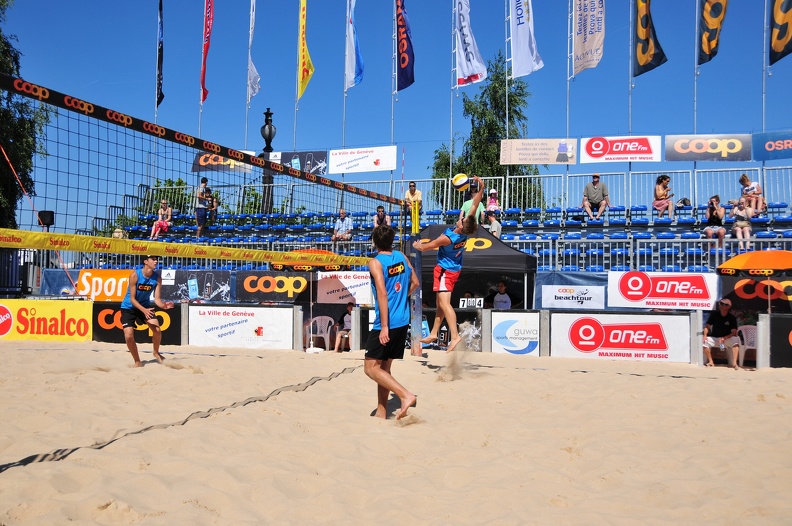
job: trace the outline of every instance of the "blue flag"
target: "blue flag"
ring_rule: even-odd
[[[413,47],[411,39],[411,32],[405,6],[405,0],[396,0],[397,43],[397,91],[401,91],[414,83],[414,58]]]

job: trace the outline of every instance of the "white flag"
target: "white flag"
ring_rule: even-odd
[[[470,20],[470,9],[469,0],[458,0],[456,18],[456,51],[457,85],[461,86],[483,81],[487,76],[487,70],[473,35]]]
[[[255,20],[255,4],[256,0],[251,0],[250,15],[249,42],[248,69],[247,100],[248,105],[250,104],[250,100],[260,91],[260,77],[253,63],[251,52],[254,32]]]
[[[346,50],[345,75],[345,90],[354,86],[362,81],[364,65],[360,51],[356,32],[354,14],[356,0],[347,0]]]
[[[510,0],[510,20],[512,63],[512,77],[515,78],[527,75],[543,67],[543,62],[538,53],[534,35],[534,27],[533,22],[531,0]]]
[[[573,17],[574,53],[574,71],[575,75],[588,68],[595,68],[599,63],[603,55],[605,30],[605,0],[575,0]]]

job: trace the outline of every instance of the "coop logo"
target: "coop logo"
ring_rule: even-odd
[[[324,265],[324,270],[329,271],[336,271],[341,269],[341,266],[339,265],[326,265],[325,267]]]
[[[244,154],[241,152],[232,149],[228,149],[227,153],[229,158],[230,157],[231,157],[240,161],[244,158]]]
[[[246,278],[243,283],[244,290],[251,293],[259,292],[270,293],[286,293],[290,299],[307,288],[307,280],[302,277],[274,276],[264,276],[258,277],[254,275]]]
[[[203,141],[203,149],[214,153],[218,155],[222,148],[218,145],[214,143],[207,141]]]
[[[130,116],[111,110],[107,110],[106,113],[108,120],[118,123],[125,127],[130,125],[132,123],[132,119]]]
[[[572,323],[569,330],[569,340],[573,347],[582,353],[590,353],[601,349],[606,350],[638,350],[655,351],[668,350],[668,344],[661,325],[657,323],[626,323],[604,324],[593,318],[587,317],[579,319]]]
[[[344,188],[344,184],[340,182],[334,182],[334,185],[336,189],[342,189]]]
[[[405,267],[403,263],[397,263],[399,264],[392,265],[388,267],[388,275],[390,276],[399,275],[405,272]]]
[[[13,84],[14,88],[19,92],[23,93],[28,94],[42,101],[49,98],[49,92],[47,89],[31,83],[16,79]]]
[[[97,317],[97,324],[102,328],[106,330],[123,329],[121,318],[121,311],[108,308],[98,312]],[[155,310],[153,315],[160,321],[160,330],[165,331],[171,326],[171,318],[165,311]],[[136,323],[135,330],[139,331],[148,330],[150,336],[153,334],[147,323]]]
[[[0,305],[0,338],[5,336],[11,331],[14,322],[13,315],[9,309],[4,305]]]
[[[64,104],[68,107],[72,108],[87,115],[94,113],[94,106],[91,104],[81,100],[68,96],[64,96]]]
[[[506,320],[496,325],[493,329],[493,338],[495,342],[503,348],[503,350],[511,354],[528,354],[536,350],[539,344],[539,338],[538,329],[527,327],[516,320]]]
[[[350,185],[346,185],[346,189],[350,192],[353,193],[358,193],[358,188]]]
[[[289,168],[288,171],[289,175],[297,177],[301,177],[301,172],[298,170],[293,168]],[[315,183],[317,179],[315,175],[306,172],[305,177],[306,179]]]
[[[557,288],[556,291],[557,294],[574,294],[576,293],[576,289],[570,288]]]
[[[177,131],[174,135],[174,139],[177,141],[187,145],[192,146],[195,144],[195,138],[189,135]]]
[[[737,271],[736,269],[732,269],[729,268],[725,269],[721,269],[720,272],[723,275],[736,275]]]
[[[320,179],[320,183],[326,186],[330,186],[332,182],[331,180],[323,177],[321,178]]]
[[[751,154],[751,136],[747,134],[733,135],[714,135],[710,136],[694,135],[685,136],[673,135],[666,136],[666,160],[750,160]]]
[[[164,136],[166,132],[164,127],[154,124],[147,122],[143,122],[143,130],[147,132],[160,137]]]
[[[293,269],[297,271],[311,271],[315,268],[311,265],[295,265],[294,264]]]
[[[746,279],[738,282],[735,286],[734,291],[737,296],[746,300],[757,298],[765,301],[778,299],[789,300],[792,293],[792,281],[786,281],[780,282],[772,280],[755,281],[751,279]]]
[[[618,288],[622,297],[630,301],[640,301],[646,298],[684,300],[694,300],[709,299],[709,291],[704,276],[699,275],[671,276],[666,275],[652,276],[642,272],[627,272],[620,277]]]
[[[774,271],[773,270],[765,269],[752,269],[748,271],[749,276],[750,275],[766,276],[770,276],[773,275]]]
[[[588,140],[585,146],[586,151],[591,158],[601,158],[607,155],[617,157],[621,156],[646,155],[650,155],[654,154],[652,146],[648,137],[635,137],[613,138],[598,137]]]

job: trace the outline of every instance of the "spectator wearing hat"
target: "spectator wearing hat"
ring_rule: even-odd
[[[486,216],[489,222],[489,230],[492,235],[497,238],[500,238],[501,236],[502,227],[500,223],[497,219],[495,211],[490,210],[486,211]]]
[[[500,205],[498,199],[498,195],[497,190],[493,188],[489,192],[489,196],[486,208],[487,211],[501,211]]]
[[[606,207],[610,207],[608,187],[605,184],[600,182],[600,174],[596,173],[592,175],[592,181],[585,186],[583,194],[583,200],[582,207],[588,215],[591,220],[599,220],[604,212]]]
[[[711,348],[717,348],[730,349],[729,365],[735,369],[739,368],[738,363],[738,357],[740,341],[737,332],[738,323],[736,317],[731,312],[732,303],[730,299],[726,298],[721,298],[718,302],[716,310],[712,311],[707,319],[703,331],[703,348],[704,354],[707,360],[706,366],[710,367],[714,365],[711,352]]]

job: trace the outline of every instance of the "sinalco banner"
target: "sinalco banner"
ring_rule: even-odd
[[[86,301],[60,300],[20,300],[11,299],[0,301],[0,340],[32,340],[55,341],[90,341],[92,337],[92,302]]]
[[[581,139],[580,154],[580,164],[587,163],[616,162],[661,162],[661,136],[623,136],[585,138]]]
[[[500,165],[550,164],[577,164],[577,144],[575,139],[501,139]]]
[[[330,159],[329,174],[353,173],[395,170],[397,165],[397,146],[385,146],[383,147],[360,148],[339,150],[330,150]]]
[[[665,140],[665,161],[751,161],[751,134],[716,134],[714,135],[666,135]]]

